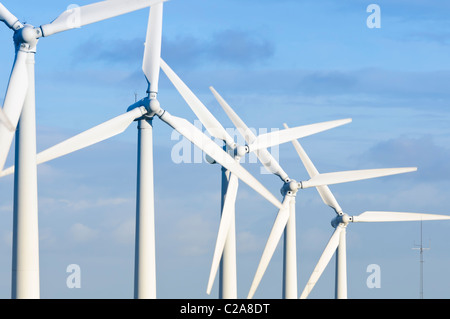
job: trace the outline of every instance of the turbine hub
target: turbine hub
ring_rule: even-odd
[[[25,25],[24,27],[15,32],[14,39],[17,45],[25,44],[30,48],[34,48],[36,45],[41,34],[39,29],[33,27],[33,26],[29,25]]]
[[[237,151],[235,151],[236,153],[234,154],[240,158],[244,157],[248,152],[249,150],[248,146],[239,146],[235,149]]]
[[[291,180],[288,184],[289,190],[293,192],[296,192],[298,190],[299,186],[297,181],[293,180]]]
[[[296,193],[300,187],[299,183],[297,181],[293,180],[289,180],[289,182],[286,182],[281,189],[281,193],[283,196],[287,194],[291,194],[292,195],[296,194]]]
[[[150,111],[156,113],[161,109],[159,101],[156,99],[150,99],[149,108]]]
[[[152,117],[155,115],[161,116],[164,112],[164,111],[160,106],[160,105],[159,101],[155,98],[155,99],[150,98],[145,98],[144,101],[144,105],[146,108],[148,112],[149,113],[145,116]]]

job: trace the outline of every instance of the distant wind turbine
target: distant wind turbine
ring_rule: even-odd
[[[328,186],[324,185],[316,188],[325,204],[334,209],[337,215],[331,223],[335,230],[328,242],[301,295],[301,299],[307,298],[322,274],[335,252],[336,252],[336,278],[335,297],[338,299],[347,299],[347,268],[346,231],[347,227],[350,223],[369,222],[388,222],[432,220],[449,220],[450,216],[442,215],[401,212],[367,211],[359,215],[351,216],[343,212]],[[313,177],[319,174],[317,170],[298,141],[297,140],[292,142],[298,154],[310,176]],[[287,128],[287,124],[283,125]]]
[[[424,250],[428,250],[431,248],[427,248],[423,247],[423,222],[421,219],[420,226],[420,244],[413,248],[411,249],[419,250],[420,257],[419,261],[420,265],[420,270],[419,289],[419,295],[420,299],[423,299],[424,295],[424,284],[423,271],[424,261],[423,254]]]

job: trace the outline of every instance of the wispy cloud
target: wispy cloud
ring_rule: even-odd
[[[129,64],[138,61],[142,60],[142,57],[144,49],[144,42],[142,38],[122,39],[107,40],[103,39],[100,40],[92,38],[82,43],[77,47],[72,60],[74,64],[90,62],[100,62],[107,65],[113,63]]]
[[[273,56],[275,49],[274,44],[262,37],[246,31],[234,30],[229,29],[211,34],[207,39],[200,39],[190,35],[179,35],[173,38],[163,38],[162,51],[163,58],[173,61],[177,61],[178,65],[185,65],[215,63],[223,63],[231,65],[238,65],[242,66],[252,64],[259,63]],[[116,64],[121,64],[128,65],[138,63],[142,60],[144,49],[144,41],[140,38],[129,39],[107,40],[89,39],[78,46],[74,54],[73,64],[96,62],[100,62],[105,65]]]
[[[274,45],[266,39],[251,34],[243,31],[229,30],[223,31],[213,35],[213,39],[209,44],[209,49],[207,53],[211,58],[216,60],[219,62],[223,62],[242,65],[246,65],[260,62],[272,57],[275,51]]]
[[[411,175],[423,181],[429,180],[438,181],[448,181],[450,178],[450,149],[437,145],[430,136],[424,136],[419,138],[415,138],[401,137],[383,141],[375,145],[366,152],[362,157],[365,162],[378,163],[384,165],[411,166],[418,166],[417,174]]]
[[[172,39],[167,38],[163,39],[162,56],[170,61],[175,61],[180,66],[193,64],[198,65],[216,63],[230,65],[245,66],[262,63],[272,57],[275,52],[275,45],[267,39],[256,34],[244,31],[229,29],[214,33],[205,39],[196,38],[190,35],[180,35]]]
[[[192,86],[207,91],[207,87],[204,83],[212,83],[218,90],[232,92],[236,95],[257,96],[265,98],[276,95],[278,98],[282,96],[296,98],[306,101],[312,98],[332,101],[333,105],[337,105],[377,107],[393,107],[426,108],[442,109],[447,108],[450,95],[446,83],[450,83],[450,71],[428,71],[420,72],[393,70],[377,68],[369,68],[350,70],[265,69],[253,70],[244,72],[222,68],[212,72],[205,72],[199,71],[187,75],[186,80]],[[269,78],[270,85],[266,84]]]
[[[176,222],[175,229],[176,234],[174,234],[175,238],[180,246],[180,254],[184,256],[202,256],[209,252],[211,245],[215,239],[215,234],[211,223],[205,219],[199,213],[179,220]]]
[[[443,31],[437,32],[425,31],[421,32],[417,31],[418,32],[414,32],[407,34],[404,38],[403,36],[403,40],[410,41],[429,42],[436,43],[442,45],[449,45],[450,43],[450,32],[441,32]]]
[[[70,238],[76,242],[82,243],[83,242],[87,242],[97,237],[98,235],[98,231],[80,223],[76,223],[70,228],[69,233]]]

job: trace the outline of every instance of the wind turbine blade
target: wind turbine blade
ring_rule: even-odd
[[[276,218],[262,255],[256,272],[251,286],[249,291],[247,299],[251,299],[254,295],[273,255],[284,231],[289,218],[289,207],[290,197],[285,196],[283,202],[283,206],[279,211]]]
[[[1,3],[0,4],[0,21],[3,21],[7,26],[13,30],[17,30],[21,28],[23,26],[15,16]]]
[[[41,152],[37,155],[37,165],[63,156],[92,145],[112,137],[121,133],[136,119],[146,113],[145,108],[136,108],[130,111],[83,132],[56,145],[48,149]]]
[[[353,216],[352,219],[353,222],[386,222],[409,221],[436,220],[449,220],[450,216],[445,215],[429,214],[416,213],[402,212],[396,212],[374,211],[367,211],[357,216]]]
[[[214,252],[207,289],[207,294],[210,294],[215,277],[217,273],[220,262],[226,242],[230,228],[231,222],[233,220],[234,208],[235,205],[238,187],[238,179],[236,175],[230,174],[226,195],[222,211],[221,219]]]
[[[129,0],[125,1],[121,0],[107,0],[79,7],[74,6],[74,7],[67,10],[60,15],[52,22],[41,26],[41,29],[44,37],[57,33],[81,27],[90,24],[98,22],[148,7],[167,0]]]
[[[227,145],[232,146],[235,144],[233,139],[226,131],[220,123],[211,113],[205,106],[194,94],[187,86],[178,76],[167,64],[164,60],[161,59],[161,67],[164,72],[186,102],[204,126],[211,136],[225,141]]]
[[[279,208],[281,208],[281,204],[271,192],[269,191],[254,177],[233,158],[218,145],[192,124],[185,119],[173,116],[166,111],[159,117],[170,126],[177,131],[221,165],[235,175],[249,186],[274,205]]]
[[[392,175],[399,174],[416,171],[418,169],[414,167],[407,167],[405,168],[399,168],[377,169],[347,171],[330,173],[320,174],[313,177],[310,180],[302,182],[302,188],[307,188],[325,185],[329,185],[368,179]]]
[[[219,94],[212,86],[210,89],[217,100],[233,123],[245,140],[247,144],[251,144],[252,142],[256,140],[256,136],[240,118],[228,104]],[[267,149],[262,148],[255,151],[255,155],[257,156],[259,160],[268,171],[274,174],[280,176],[281,180],[285,180],[289,177],[284,171],[279,164]]]
[[[1,124],[5,126],[8,130],[12,132],[15,131],[16,128],[15,127],[11,122],[3,110],[3,109],[0,108],[0,120]]]
[[[320,174],[301,145],[298,140],[293,140],[292,143],[298,154],[310,177],[311,178]],[[332,208],[339,214],[342,210],[336,199],[332,193],[328,186],[324,185],[325,186],[317,186],[316,188],[318,192],[324,203]],[[285,128],[288,128],[287,124],[283,124]]]
[[[0,177],[6,176],[10,175],[14,173],[14,166],[11,166],[7,168],[0,172]]]
[[[296,138],[292,142],[296,150],[306,169],[310,177],[313,177],[320,174],[304,150]],[[289,128],[287,124],[285,123],[282,125],[287,129]]]
[[[249,147],[249,151],[254,151],[263,148],[268,148],[277,145],[285,143],[293,140],[311,135],[343,125],[350,123],[352,119],[345,119],[343,120],[338,120],[319,123],[291,128],[281,130],[259,135],[257,137]]]
[[[224,110],[230,119],[238,130],[245,140],[247,144],[253,143],[255,139],[256,141],[256,136],[241,119],[234,111],[218,92],[211,86],[210,89],[213,94],[218,102]]]
[[[148,82],[150,83],[150,92],[157,93],[158,91],[160,67],[161,46],[162,38],[163,3],[159,3],[152,6],[150,9],[144,54],[143,65],[143,70]]]
[[[339,240],[340,234],[344,226],[338,225],[335,230],[322,254],[307,283],[299,299],[306,299],[312,290],[322,274],[332,257],[339,245]]]
[[[5,164],[7,156],[9,152],[15,132],[22,110],[27,93],[28,87],[28,73],[26,64],[27,56],[28,54],[18,49],[11,74],[5,98],[2,112],[6,120],[0,122],[0,171],[2,170]]]

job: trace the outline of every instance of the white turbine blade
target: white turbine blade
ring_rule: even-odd
[[[7,168],[0,172],[0,177],[6,176],[10,175],[14,173],[14,166],[11,166]]]
[[[3,110],[3,109],[0,108],[0,120],[1,124],[5,126],[8,130],[12,132],[15,131],[15,127],[11,122]]]
[[[291,128],[281,130],[259,135],[249,146],[249,151],[254,151],[263,148],[268,148],[277,145],[285,143],[299,138],[308,136],[324,131],[343,125],[350,123],[352,119],[344,119],[342,120],[338,120],[319,123]]]
[[[264,186],[234,159],[219,146],[201,131],[185,119],[173,116],[166,111],[160,116],[160,118],[199,148],[221,165],[235,175],[249,186],[274,205],[279,208],[281,208],[281,204],[271,192],[267,190]]]
[[[308,173],[311,178],[320,174],[300,144],[298,140],[293,140],[292,142],[300,158]],[[342,210],[336,199],[332,193],[328,186],[324,185],[325,186],[317,186],[316,188],[318,192],[324,203],[334,209],[337,213],[342,212]],[[284,124],[284,128],[288,128],[287,124]]]
[[[429,214],[418,213],[400,212],[371,211],[367,211],[357,216],[353,216],[352,219],[353,222],[396,222],[403,221],[442,220],[450,220],[450,216],[445,215]]]
[[[186,102],[201,122],[205,127],[212,137],[215,137],[224,141],[231,147],[234,143],[233,139],[218,121],[198,98],[194,94],[178,76],[167,64],[164,60],[161,59],[161,67],[164,72]]]
[[[26,63],[27,53],[26,53],[18,49],[7,89],[2,112],[6,120],[0,122],[0,171],[2,170],[5,164],[19,120],[27,93],[28,87],[28,75]]]
[[[210,89],[217,100],[233,123],[245,140],[247,144],[251,144],[257,137],[240,118],[228,104],[219,94],[212,86]],[[264,148],[255,151],[255,155],[257,156],[259,160],[268,171],[274,174],[279,176],[282,180],[286,180],[288,176],[268,150]]]
[[[157,93],[158,91],[160,67],[162,29],[163,11],[163,3],[159,3],[152,6],[150,10],[147,31],[144,54],[143,65],[143,71],[150,85],[150,92]]]
[[[251,299],[254,295],[273,255],[284,231],[289,218],[289,207],[290,197],[285,196],[283,202],[283,207],[279,211],[276,218],[271,231],[258,266],[251,286],[248,295],[247,299]]]
[[[68,154],[87,147],[112,137],[121,133],[136,119],[146,113],[145,108],[136,108],[128,112],[103,123],[66,140],[48,149],[41,152],[37,155],[37,164],[40,164]]]
[[[344,226],[338,225],[335,230],[322,254],[307,283],[299,299],[306,299],[312,290],[322,274],[332,257],[339,245],[339,240],[340,234]]]
[[[67,10],[50,23],[40,26],[44,37],[57,33],[77,28],[125,14],[148,7],[167,0],[107,0],[79,7],[75,6]]]
[[[256,141],[256,136],[247,126],[223,98],[219,94],[213,87],[210,87],[210,89],[217,100],[240,133],[244,138],[247,144],[253,143],[255,139]]]
[[[221,219],[214,252],[207,289],[207,294],[210,294],[219,266],[230,228],[231,222],[233,219],[234,207],[235,205],[238,187],[238,179],[236,175],[230,174],[226,195],[222,211]]]
[[[320,174],[304,150],[296,138],[292,142],[296,150],[306,169],[310,177],[313,177]],[[287,124],[285,123],[282,125],[287,129],[289,128]]]
[[[23,26],[15,16],[1,3],[0,4],[0,21],[2,21],[10,28],[14,30],[18,30],[19,29]]]
[[[137,118],[141,117],[146,112],[145,108],[136,108],[128,112],[103,123],[79,134],[41,152],[36,155],[36,164],[41,164],[63,156],[105,140],[121,133]],[[0,172],[0,177],[6,176],[14,173],[15,166],[12,166]]]
[[[302,188],[307,188],[325,185],[329,185],[368,179],[392,175],[399,174],[416,171],[418,169],[414,167],[407,167],[405,168],[399,168],[377,169],[347,171],[330,173],[320,174],[313,177],[310,180],[302,182]]]

